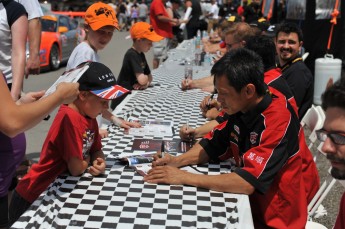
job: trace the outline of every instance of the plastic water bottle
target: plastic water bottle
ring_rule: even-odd
[[[201,41],[201,33],[199,29],[197,32],[197,35],[195,41],[195,50],[196,50],[200,49]]]
[[[195,58],[195,65],[197,66],[201,65],[201,54],[202,50],[201,43],[201,33],[199,29],[197,32],[197,35],[195,39],[195,54],[194,52]]]
[[[206,30],[205,29],[202,33],[202,39],[206,39],[204,40],[208,39],[208,34]]]
[[[196,51],[195,49],[195,57],[194,61],[195,59],[195,64],[196,66],[200,66],[201,64],[201,60],[202,50],[201,49],[197,49]]]
[[[214,31],[211,27],[210,34],[211,39],[212,38],[214,34]]]
[[[188,59],[186,59],[185,64],[185,74],[184,76],[185,80],[192,80],[193,78],[193,66],[190,60]]]
[[[204,66],[206,67],[210,67],[212,64],[212,62],[210,54],[207,52],[204,57]]]

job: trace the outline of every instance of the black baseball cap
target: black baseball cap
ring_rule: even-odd
[[[276,24],[272,24],[274,25],[270,25],[267,29],[264,34],[265,36],[272,37],[272,38],[276,36],[276,32],[277,28],[278,25]]]
[[[79,85],[79,91],[89,91],[95,95],[101,98],[110,100],[111,99],[115,99],[129,92],[130,91],[116,84],[116,79],[114,75],[110,69],[102,63],[96,62],[85,62],[81,64],[76,68],[84,67],[87,68],[78,81]]]

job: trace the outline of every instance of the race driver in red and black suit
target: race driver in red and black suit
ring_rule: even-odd
[[[253,52],[246,49],[238,49],[228,53],[214,65],[211,72],[215,77],[215,83],[218,93],[218,99],[226,112],[230,115],[228,120],[221,124],[211,133],[186,153],[176,157],[166,154],[164,158],[157,158],[153,165],[154,167],[144,179],[145,181],[155,183],[183,184],[206,188],[223,192],[242,193],[249,194],[255,228],[304,228],[307,220],[307,201],[302,169],[302,153],[300,152],[298,135],[300,126],[298,118],[293,109],[283,96],[279,96],[269,93],[263,79],[263,66],[259,56]],[[190,164],[198,164],[210,161],[226,160],[234,157],[238,167],[231,173],[216,175],[202,175],[189,173],[175,168]],[[155,166],[164,164],[168,166]]]

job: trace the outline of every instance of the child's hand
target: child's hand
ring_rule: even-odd
[[[93,161],[93,165],[89,167],[89,173],[94,176],[97,176],[103,173],[104,173],[106,165],[104,159],[98,157],[97,159]]]
[[[102,139],[108,137],[108,131],[105,129],[99,129],[99,133]]]
[[[138,122],[133,122],[123,121],[121,125],[121,127],[126,129],[133,128],[140,128],[141,126],[142,125]]]
[[[149,83],[146,85],[141,85],[138,83],[137,83],[133,85],[133,89],[136,90],[142,90],[146,89],[149,85]]]

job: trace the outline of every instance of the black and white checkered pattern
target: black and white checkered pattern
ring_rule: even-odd
[[[14,226],[14,228],[48,228],[52,227],[85,228],[189,228],[240,228],[239,203],[248,203],[248,196],[210,191],[205,189],[178,185],[160,185],[144,183],[141,175],[137,174],[133,169],[120,164],[117,160],[107,157],[107,171],[102,177],[93,177],[89,174],[85,174],[81,177],[76,177],[61,175],[33,205],[29,211],[24,214]],[[204,171],[208,170],[210,174],[218,174],[222,171],[226,172],[230,169],[228,164],[211,164],[207,167],[200,167]]]
[[[176,132],[174,138],[179,138],[178,133],[179,128],[184,124],[188,123],[192,127],[201,126],[206,120],[202,116],[199,107],[200,102],[208,93],[197,91],[181,91],[177,86],[169,88],[167,91],[164,87],[158,87],[150,88],[140,93],[135,94],[135,96],[131,97],[124,108],[118,113],[118,116],[135,118],[138,119],[154,119],[172,121],[174,125],[174,129]],[[111,133],[113,132],[112,127],[110,127]],[[118,133],[115,130],[114,133]]]
[[[99,177],[93,177],[88,172],[79,177],[60,175],[21,218],[14,224],[13,228],[123,228],[227,228],[253,228],[248,196],[217,192],[188,186],[176,185],[160,185],[144,183],[142,176],[138,174],[131,168],[124,165],[113,157],[123,152],[131,152],[132,143],[135,136],[126,135],[123,130],[113,126],[109,126],[110,137],[102,140],[107,165],[105,174]],[[201,125],[206,121],[199,111],[199,103],[207,93],[196,90],[182,92],[176,84],[180,82],[177,78],[184,66],[180,66],[174,71],[167,71],[161,68],[154,71],[155,78],[159,78],[161,85],[141,91],[130,97],[118,113],[121,116],[125,117],[129,116],[140,119],[157,119],[173,121],[175,130],[174,136],[166,136],[161,139],[170,140],[179,138],[178,131],[180,127],[188,122],[190,126],[195,127]],[[194,167],[203,172],[212,175],[230,172],[230,163],[225,162],[220,164],[210,164]],[[145,138],[159,139],[155,136],[145,136]]]

